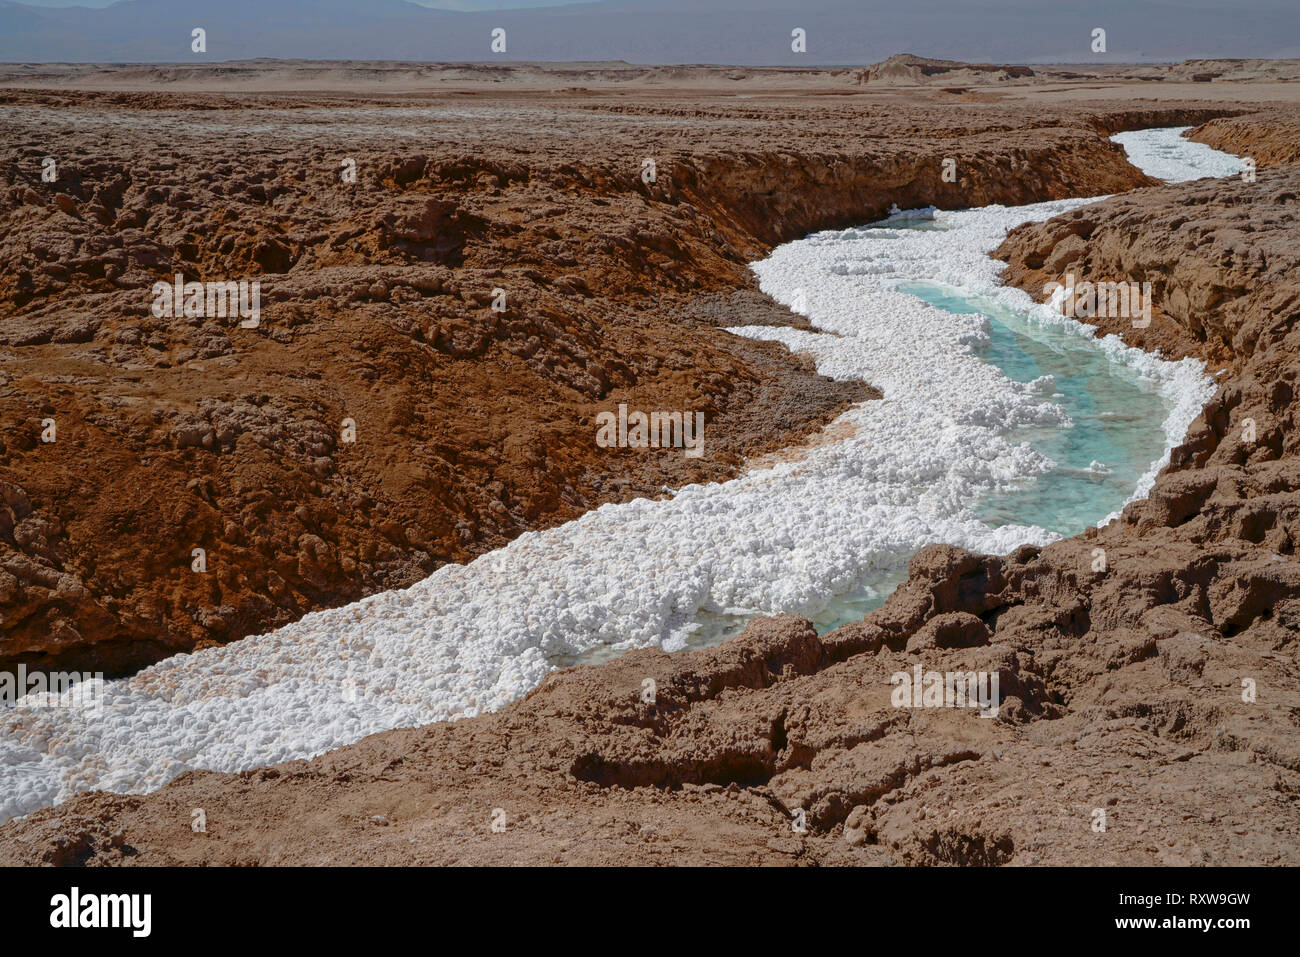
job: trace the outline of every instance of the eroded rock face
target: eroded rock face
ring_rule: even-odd
[[[1213,118],[1190,133],[1193,139],[1219,149],[1254,159],[1259,166],[1268,166],[1300,162],[1300,128],[1294,118],[1279,117],[1274,122],[1262,123],[1248,114],[1244,116],[1224,116]]]
[[[1293,164],[1261,168],[1255,182],[1205,180],[1163,190],[1145,190],[1082,208],[1044,223],[1028,224],[1013,231],[994,255],[1009,262],[1007,278],[1042,299],[1045,285],[1074,276],[1077,281],[1150,283],[1154,306],[1149,327],[1136,327],[1129,316],[1089,319],[1104,333],[1116,333],[1131,344],[1175,358],[1191,355],[1203,358],[1214,368],[1243,373],[1252,355],[1280,344],[1295,305],[1296,291],[1292,245],[1300,179]],[[1270,365],[1267,369],[1274,389],[1283,389],[1291,374]]]

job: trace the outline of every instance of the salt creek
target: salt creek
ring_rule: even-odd
[[[991,554],[1051,541],[1113,517],[1126,501],[1142,496],[1215,388],[1198,359],[1169,362],[1126,346],[997,282],[1002,265],[988,256],[1010,229],[1095,202],[1084,199],[958,211],[910,210],[868,227],[819,233],[782,246],[753,267],[765,293],[806,313],[816,331],[760,326],[733,329],[737,335],[778,341],[813,358],[822,375],[868,381],[885,395],[844,412],[821,441],[796,456],[725,483],[681,488],[668,498],[602,506],[565,525],[525,536],[466,565],[447,565],[419,584],[311,615],[276,631],[160,662],[130,678],[102,683],[94,710],[37,696],[0,711],[0,821],[88,791],[149,792],[190,768],[236,771],[322,753],[380,731],[473,715],[501,707],[534,687],[555,665],[592,661],[650,645],[670,650],[723,640],[756,615],[790,612],[808,615],[822,630],[858,617],[888,596],[917,548],[940,541]],[[1238,159],[1182,139],[1179,130],[1150,130],[1118,135],[1136,166],[1168,180],[1228,175],[1240,168]]]

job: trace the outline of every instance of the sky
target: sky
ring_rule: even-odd
[[[74,10],[66,0],[0,0],[0,62],[192,62],[191,29],[204,27],[208,44],[199,58],[212,62],[260,57],[451,62],[624,60],[644,64],[862,65],[900,53],[985,63],[1105,63],[1175,61],[1192,58],[1300,57],[1300,0],[615,0],[562,4],[549,0],[427,0],[419,6],[397,0],[122,0],[82,0]],[[500,26],[509,32],[507,51],[489,49],[489,33]],[[1107,49],[1100,53],[1091,48],[1092,31],[1099,27],[1107,31]],[[791,30],[806,30],[806,49],[792,51]]]
[[[443,2],[422,2],[411,0],[419,5],[435,9],[459,11],[484,11],[506,9],[521,9],[568,5],[551,0],[443,0]],[[23,0],[27,5],[47,8],[79,6],[94,8],[104,8],[119,0]]]

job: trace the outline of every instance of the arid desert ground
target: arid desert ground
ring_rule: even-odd
[[[210,66],[0,65],[0,665],[131,675],[172,655],[216,648],[420,579],[601,507],[733,477],[830,440],[840,412],[883,395],[875,383],[832,379],[783,345],[729,334],[729,325],[811,325],[762,293],[748,265],[784,242],[923,206],[950,209],[1116,194],[1109,199],[1012,231],[997,252],[1006,281],[1035,295],[1058,277],[1146,279],[1157,290],[1151,326],[1101,325],[1141,349],[1204,360],[1218,387],[1146,499],[1100,530],[1003,555],[976,555],[938,540],[915,552],[904,585],[866,618],[820,635],[799,616],[764,617],[721,646],[668,653],[653,648],[553,673],[524,698],[489,714],[380,733],[313,758],[233,774],[191,769],[150,794],[87,793],[0,826],[0,862],[29,864],[1300,864],[1300,399],[1300,61],[1191,61],[1173,66],[987,68],[902,57],[857,68],[641,67],[623,64],[463,65],[251,61]],[[1258,175],[1164,185],[1130,165],[1112,133],[1188,125],[1190,139],[1256,161]],[[696,458],[597,446],[592,418],[617,404],[705,412],[709,454]],[[925,666],[997,671],[1004,701],[996,721],[969,711],[892,708],[889,675]],[[151,286],[174,277],[259,279],[261,324],[152,314]]]

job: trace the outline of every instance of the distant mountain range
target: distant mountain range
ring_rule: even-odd
[[[1202,57],[1300,57],[1300,2],[1293,0],[1178,1],[1102,0],[1057,11],[1049,0],[808,0],[784,4],[768,0],[627,0],[475,13],[432,9],[402,0],[126,0],[101,9],[74,7],[48,8],[0,0],[0,62],[208,62],[265,57],[282,58],[447,61],[572,61],[625,60],[638,63],[708,63],[794,65],[859,64],[880,60],[904,48],[935,57],[994,63],[1134,62]],[[206,31],[207,53],[191,53],[191,31],[198,26]],[[506,53],[491,51],[491,30],[506,29]],[[1106,29],[1107,53],[1092,52],[1092,30]],[[807,53],[791,51],[791,31],[806,30]]]

